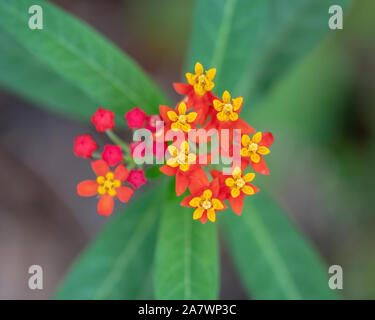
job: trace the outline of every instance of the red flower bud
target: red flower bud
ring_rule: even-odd
[[[120,146],[114,145],[105,145],[102,155],[102,159],[106,161],[110,166],[115,166],[117,163],[122,161],[123,160],[123,156],[122,151]]]
[[[106,130],[110,130],[114,128],[114,116],[115,118],[114,112],[101,108],[99,108],[94,114],[91,119],[92,122],[96,128],[97,132],[105,132]]]
[[[142,170],[136,170],[132,169],[127,180],[133,187],[137,189],[139,188],[147,182],[146,177],[145,179],[144,171]]]
[[[146,124],[145,128],[149,130],[154,133],[156,132],[156,122],[158,121],[162,121],[160,115],[150,115],[152,116],[148,116],[146,120]]]
[[[137,107],[134,108],[126,113],[125,116],[129,128],[143,128],[144,126],[145,121],[147,117],[146,113],[144,111]]]
[[[74,153],[77,157],[90,158],[91,158],[93,152],[95,152],[98,148],[98,146],[89,133],[81,136],[77,136],[74,140]]]

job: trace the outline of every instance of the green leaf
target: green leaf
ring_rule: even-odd
[[[270,0],[254,0],[250,1],[228,0],[198,0],[195,10],[195,17],[193,23],[193,33],[188,61],[189,70],[192,70],[195,62],[200,61],[205,68],[217,67],[217,74],[215,78],[215,92],[221,96],[223,90],[228,90],[235,95],[244,96],[245,107],[242,112],[242,116],[248,115],[251,105],[264,95],[281,75],[286,72],[304,55],[310,51],[329,30],[328,25],[329,14],[328,9],[332,4],[332,0],[290,0],[286,1]],[[343,6],[350,0],[338,0],[334,3]]]
[[[161,197],[165,192],[164,184],[141,191],[139,197],[119,211],[110,223],[72,267],[65,281],[57,293],[56,299],[149,299],[153,297],[152,288],[152,271],[157,230],[161,207],[159,203]]]
[[[88,120],[87,116],[93,112],[95,106],[95,102],[86,96],[86,94],[63,79],[31,53],[28,54],[27,59],[25,59],[25,51],[23,47],[8,35],[0,30],[0,43],[7,44],[0,47],[0,68],[2,71],[0,74],[0,83],[6,89],[31,101],[39,106],[45,107],[50,110],[84,120]]]
[[[306,239],[298,232],[296,228],[285,216],[284,212],[263,192],[252,197],[246,197],[242,215],[238,217],[228,213],[223,215],[224,225],[224,230],[229,246],[229,251],[232,255],[244,284],[249,294],[258,299],[337,299],[337,294],[328,287],[328,267],[324,265],[321,259]]]
[[[133,61],[117,48],[85,24],[49,3],[45,1],[33,1],[33,5],[40,5],[43,9],[43,30],[31,30],[28,26],[30,0],[18,0],[16,1],[0,1],[0,28],[7,32],[26,48],[63,78],[82,91],[97,104],[93,106],[92,113],[99,105],[111,109],[121,116],[127,110],[137,105],[150,113],[157,111],[158,105],[166,100],[156,87]],[[26,60],[30,57],[25,50],[24,59]]]
[[[216,225],[209,222],[203,226],[199,221],[192,220],[193,209],[179,206],[180,199],[168,203],[163,213],[157,243],[155,267],[155,290],[156,298],[161,299],[217,299],[218,295],[219,281],[217,232]]]

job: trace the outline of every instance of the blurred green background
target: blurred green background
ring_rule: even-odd
[[[268,177],[258,177],[258,183],[277,197],[306,236],[312,241],[328,263],[342,265],[344,272],[344,288],[341,293],[344,298],[375,298],[375,254],[373,248],[375,237],[374,163],[375,159],[375,46],[375,2],[371,0],[357,0],[344,17],[344,30],[329,31],[323,41],[276,83],[264,100],[253,109],[250,125],[260,130],[273,132],[276,138],[268,163],[272,174]],[[2,105],[0,123],[0,178],[6,182],[0,185],[0,249],[4,258],[0,264],[0,298],[45,298],[51,295],[73,259],[95,235],[106,220],[95,214],[95,203],[82,202],[74,194],[76,181],[90,172],[86,162],[74,158],[72,151],[73,137],[85,131],[95,134],[91,127],[42,110],[2,88],[0,94]],[[192,2],[167,0],[157,1],[60,1],[54,2],[72,14],[83,19],[110,39],[133,58],[177,101],[178,96],[173,92],[172,82],[181,80],[191,29]],[[221,250],[221,298],[247,298],[224,248]],[[46,267],[48,278],[44,292],[25,291],[24,278],[18,276],[35,261]]]

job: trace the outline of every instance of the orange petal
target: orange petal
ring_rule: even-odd
[[[251,162],[251,166],[253,170],[261,174],[266,175],[270,175],[269,170],[263,158],[264,157],[260,157],[260,161],[257,163]]]
[[[171,176],[172,176],[176,175],[177,169],[177,167],[171,167],[167,165],[165,165],[161,167],[160,166],[159,170],[166,175]]]
[[[202,167],[198,165],[194,165],[196,166],[193,166],[193,170],[191,170],[191,172],[189,176],[193,182],[197,180],[200,180],[201,185],[207,186],[208,184],[209,186],[209,180],[206,173]]]
[[[170,120],[167,114],[169,110],[170,111],[172,111],[174,110],[169,107],[164,105],[160,105],[159,108],[160,115],[163,121],[167,123],[170,123]]]
[[[109,171],[110,170],[108,165],[107,162],[101,159],[100,160],[92,161],[91,164],[92,168],[94,172],[97,176],[105,176]]]
[[[220,188],[220,183],[219,178],[215,178],[210,184],[210,188],[212,191],[213,196],[215,197],[219,194]]]
[[[176,195],[179,196],[183,194],[186,190],[189,184],[189,178],[183,174],[179,171],[177,171],[175,185],[176,183],[175,187]]]
[[[124,186],[117,188],[116,191],[117,198],[122,202],[124,203],[129,201],[129,200],[132,196],[134,192],[131,188],[126,186]]]
[[[258,193],[260,189],[256,186],[250,183],[246,184],[250,186],[251,186],[254,191],[254,194]]]
[[[192,195],[187,196],[186,198],[184,198],[180,204],[181,206],[186,207],[191,207],[189,203],[190,203],[190,201],[195,197]]]
[[[126,167],[121,163],[122,164],[118,165],[114,172],[114,178],[120,180],[122,182],[126,180],[128,178],[129,174],[129,173]]]
[[[98,202],[97,209],[99,214],[101,215],[108,216],[112,213],[114,205],[114,198],[106,194],[101,196]]]
[[[232,209],[237,215],[241,215],[243,206],[244,195],[242,193],[241,195],[235,198],[229,197],[229,203]]]
[[[77,185],[77,193],[79,196],[88,197],[93,196],[97,194],[98,184],[95,180],[85,180]]]
[[[201,223],[204,224],[206,223],[208,218],[207,217],[207,212],[205,211],[200,219]]]
[[[253,128],[249,125],[243,120],[240,117],[238,120],[233,123],[233,128],[237,129],[241,129],[241,134],[251,134],[255,132],[255,129]]]
[[[177,93],[181,94],[186,95],[193,90],[193,87],[191,85],[183,83],[173,83],[174,88]]]
[[[268,147],[272,145],[274,141],[274,138],[272,133],[270,132],[266,132],[262,134],[262,138],[260,142],[259,143],[260,146],[263,146]]]

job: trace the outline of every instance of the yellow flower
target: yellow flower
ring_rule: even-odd
[[[185,140],[180,146],[180,151],[173,145],[168,146],[168,150],[169,152],[172,156],[172,158],[168,159],[166,163],[168,166],[172,167],[176,167],[178,166],[180,170],[185,172],[189,170],[190,164],[195,162],[196,160],[196,155],[193,153],[189,153],[189,146],[188,144]]]
[[[216,69],[214,68],[207,70],[205,75],[203,74],[204,72],[203,66],[198,62],[195,65],[195,74],[190,73],[186,73],[186,78],[189,84],[193,86],[194,88],[195,93],[202,96],[203,95],[208,91],[210,91],[214,88],[214,84],[213,80],[215,76],[216,72]]]
[[[255,176],[255,173],[248,173],[243,176],[242,175],[242,171],[239,167],[235,167],[232,173],[232,177],[230,177],[225,180],[225,184],[231,189],[231,195],[233,198],[237,198],[239,196],[241,191],[245,194],[247,195],[251,195],[255,193],[252,187],[251,186],[246,184],[247,183],[253,180]]]
[[[217,119],[220,121],[227,121],[229,120],[234,121],[238,120],[238,113],[235,111],[238,111],[242,105],[243,99],[242,97],[238,97],[234,99],[231,100],[231,96],[228,91],[224,91],[222,98],[223,101],[216,99],[213,101],[213,105],[216,111],[218,111],[217,115]]]
[[[169,119],[173,122],[171,125],[171,129],[175,131],[181,130],[185,132],[189,132],[191,128],[191,127],[190,123],[194,122],[194,121],[197,117],[197,113],[195,112],[191,112],[188,114],[186,114],[186,110],[187,108],[185,103],[181,102],[178,107],[178,114],[174,111],[172,110],[167,112],[167,115]]]
[[[258,132],[253,135],[252,139],[247,135],[243,135],[241,139],[241,142],[243,147],[241,150],[241,156],[246,157],[250,157],[251,161],[257,164],[260,160],[260,155],[266,155],[270,153],[270,151],[267,147],[263,146],[259,146],[260,141],[261,143],[262,137],[262,132]]]
[[[224,205],[223,204],[219,199],[213,198],[212,197],[212,192],[210,189],[206,189],[202,194],[200,197],[194,197],[194,198],[190,200],[189,205],[194,208],[198,208],[194,211],[193,215],[193,219],[195,220],[200,219],[205,211],[207,210],[207,217],[211,222],[215,222],[216,218],[216,215],[215,210],[220,210],[224,209]]]

